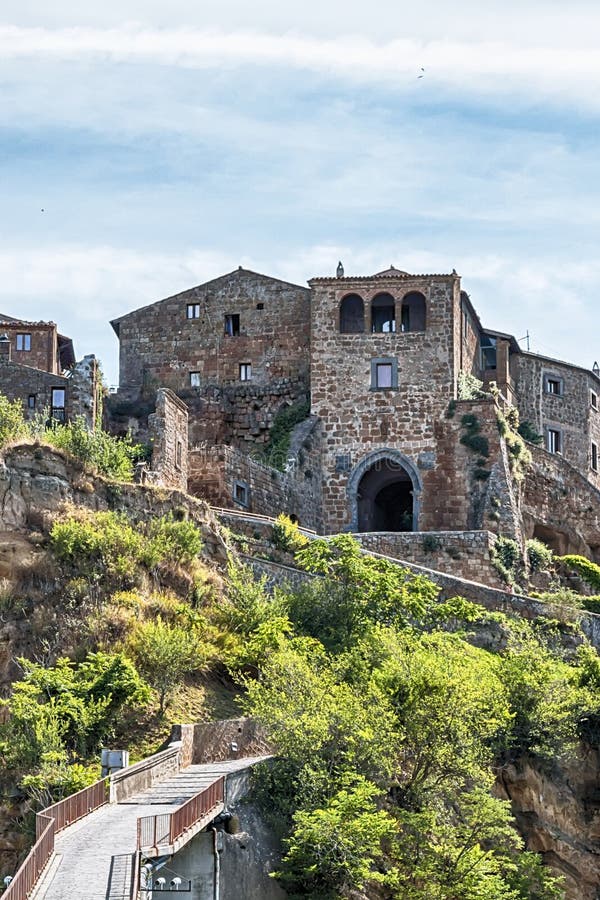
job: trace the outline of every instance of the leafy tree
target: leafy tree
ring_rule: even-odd
[[[392,840],[396,831],[396,824],[391,814],[378,809],[374,798],[380,793],[377,787],[361,777],[347,778],[343,787],[332,796],[323,807],[312,810],[300,810],[294,815],[293,830],[286,842],[287,851],[283,859],[281,871],[277,875],[290,897],[303,897],[324,900],[337,897],[353,889],[363,890],[368,882],[384,883],[390,879],[376,869],[376,865],[383,863],[385,844]]]
[[[195,634],[180,626],[167,624],[159,616],[155,622],[147,622],[140,625],[131,640],[130,647],[140,671],[159,694],[159,702],[160,714],[164,713],[166,703],[187,674],[203,666],[206,662],[206,649]]]
[[[23,410],[23,403],[19,400],[10,401],[5,395],[0,393],[0,447],[3,447],[12,441],[24,436],[26,432],[26,427]]]

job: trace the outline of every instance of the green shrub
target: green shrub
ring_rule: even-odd
[[[593,590],[600,591],[600,567],[583,556],[577,555],[564,555],[566,556],[556,558],[568,568],[574,570]]]
[[[67,451],[87,465],[108,477],[129,482],[133,476],[133,465],[144,453],[144,447],[133,443],[130,437],[122,438],[114,437],[101,429],[89,430],[83,417],[78,417],[73,421],[63,425],[57,424],[47,430],[42,439],[53,446]]]
[[[272,529],[273,542],[278,549],[289,552],[294,552],[305,546],[308,542],[308,538],[300,532],[298,524],[292,521],[289,516],[282,513],[277,518]]]
[[[460,437],[460,442],[476,453],[481,457],[487,459],[489,456],[489,441],[485,436],[480,434],[480,425],[477,418],[474,414],[470,413],[462,416],[461,421],[461,426],[465,429],[465,433]]]
[[[493,564],[502,577],[510,584],[513,583],[521,561],[520,549],[516,540],[503,536],[498,536],[491,552]]]
[[[3,447],[10,442],[24,436],[26,432],[26,424],[24,419],[23,406],[22,402],[19,400],[10,401],[5,395],[0,394],[0,447]]]
[[[550,548],[545,544],[539,540],[535,539],[529,539],[526,543],[526,550],[529,567],[531,572],[533,573],[547,570],[552,564],[553,558],[553,554]]]
[[[296,425],[308,418],[310,414],[310,402],[307,398],[283,409],[276,415],[270,430],[269,440],[261,456],[264,462],[284,472],[287,464],[292,431]]]
[[[130,641],[129,649],[139,669],[159,695],[160,714],[164,712],[166,702],[183,680],[185,675],[204,666],[208,656],[207,649],[193,632],[186,628],[165,623],[159,615],[155,622],[147,622],[140,625]]]
[[[458,375],[457,384],[457,394],[459,400],[473,400],[485,397],[485,393],[483,390],[483,382],[470,373],[461,370]]]
[[[543,436],[539,434],[533,424],[527,420],[525,420],[519,424],[518,429],[517,429],[520,436],[526,441],[535,445],[541,445],[543,442]]]

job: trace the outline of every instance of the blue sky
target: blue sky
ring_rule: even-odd
[[[117,343],[107,320],[242,265],[303,284],[311,276],[333,274],[340,257],[348,273],[367,274],[393,265],[414,272],[458,271],[485,324],[521,337],[529,330],[533,349],[590,367],[600,354],[597,332],[600,285],[600,156],[597,149],[600,112],[600,8],[591,3],[439,2],[309,0],[296,5],[269,2],[113,0],[91,5],[4,0],[0,21],[0,310],[27,318],[52,318],[75,339],[77,354],[97,353],[112,384],[117,381]]]

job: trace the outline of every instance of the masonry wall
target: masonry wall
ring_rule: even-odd
[[[177,392],[191,389],[191,374],[196,372],[200,389],[240,383],[240,364],[251,364],[253,384],[266,385],[277,379],[306,378],[308,371],[309,317],[309,291],[305,288],[240,269],[232,273],[133,312],[115,321],[120,340],[120,391],[124,397],[134,398],[141,394],[153,393],[158,387],[167,387]],[[225,319],[227,315],[239,315],[239,335],[226,334]],[[188,318],[188,305],[198,305],[198,317]]]
[[[496,535],[486,531],[469,531],[465,532],[392,533],[385,532],[355,535],[361,546],[368,550],[404,561],[423,566],[503,590],[507,587],[492,563],[491,552],[496,540]]]
[[[561,432],[561,455],[596,487],[600,488],[600,474],[591,468],[591,446],[592,440],[598,448],[600,463],[600,381],[592,372],[558,361],[526,353],[517,357],[518,401],[521,421],[528,420],[545,439],[548,427]],[[562,389],[559,395],[547,391],[548,377],[559,382]],[[597,408],[592,407],[592,393],[597,396]]]
[[[78,417],[83,417],[89,429],[93,430],[96,426],[101,409],[100,408],[102,393],[101,375],[97,361],[94,355],[88,355],[74,365],[70,373],[69,380],[69,391],[67,401],[67,414],[69,419],[74,419]]]
[[[318,483],[314,477],[307,478],[302,472],[296,477],[264,465],[231,446],[193,448],[189,454],[189,467],[188,490],[192,495],[200,497],[213,505],[263,515],[276,516],[280,513],[295,515],[302,524],[311,528],[315,527],[318,521],[319,498],[317,493]]]
[[[0,320],[0,332],[8,334],[11,344],[12,358],[14,362],[26,366],[41,369],[53,374],[60,374],[60,369],[58,357],[58,342],[56,325],[52,323],[38,322],[34,323],[26,322],[13,322],[9,320]],[[17,350],[17,334],[30,334],[31,346],[30,351],[22,350]]]
[[[352,515],[346,494],[349,474],[368,454],[391,447],[400,451],[416,466],[436,451],[434,428],[455,393],[456,375],[455,321],[459,316],[459,279],[455,276],[408,276],[397,275],[369,278],[316,279],[310,283],[313,290],[311,332],[311,378],[312,412],[322,420],[325,437],[322,456],[324,528],[328,531],[344,530],[352,525]],[[420,291],[426,298],[426,331],[372,334],[369,330],[371,300],[380,292],[388,292],[395,298],[398,309],[403,297],[413,291]],[[359,294],[365,302],[366,332],[361,334],[341,334],[339,330],[339,310],[342,299],[349,293]],[[372,360],[390,358],[397,364],[397,389],[372,390]]]
[[[157,392],[155,413],[149,416],[149,431],[153,449],[151,467],[154,481],[162,486],[186,492],[188,483],[188,411],[184,403],[172,392],[166,389],[162,389]]]
[[[536,447],[531,447],[533,463],[527,474],[523,485],[522,508],[525,536],[540,538],[559,554],[572,553],[582,554],[600,563],[600,491],[596,488],[564,458]]]
[[[63,376],[49,373],[43,370],[29,367],[10,360],[5,355],[0,355],[0,391],[11,400],[20,400],[23,404],[25,416],[30,419],[37,413],[50,409],[52,401],[52,388],[64,389],[66,393],[66,400],[68,404],[69,379]],[[35,398],[35,406],[31,409],[27,400],[31,396]]]

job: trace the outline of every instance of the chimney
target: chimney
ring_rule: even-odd
[[[11,355],[12,349],[11,342],[9,338],[7,333],[0,334],[0,364],[7,363],[11,362]]]

